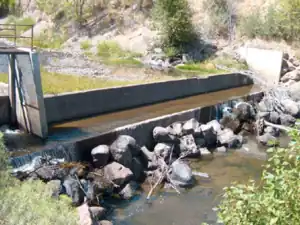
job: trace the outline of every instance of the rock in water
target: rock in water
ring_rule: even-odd
[[[194,181],[194,180],[191,168],[185,163],[179,160],[174,161],[171,166],[172,171],[170,177],[172,183],[180,187],[185,187],[193,185]]]
[[[169,133],[172,135],[180,137],[183,135],[183,131],[182,129],[183,127],[181,123],[180,122],[176,122],[167,127]]]
[[[258,137],[258,141],[263,145],[270,147],[272,147],[278,145],[278,142],[276,138],[269,133],[266,133]]]
[[[138,155],[139,153],[138,146],[137,148],[135,139],[129,136],[125,135],[121,135],[111,144],[110,149],[110,151],[115,161],[123,165],[128,168],[130,168],[132,160],[132,156]]]
[[[101,168],[106,165],[107,165],[109,158],[110,153],[109,148],[107,145],[100,145],[92,149],[91,153],[93,160],[93,162],[96,168]]]
[[[213,120],[209,122],[205,125],[212,126],[215,133],[218,133],[221,129],[221,125],[217,120]]]
[[[163,127],[155,127],[153,131],[153,137],[155,141],[159,143],[159,142],[172,143],[178,143],[179,141],[175,136],[171,135],[170,134],[168,129]]]
[[[255,112],[251,104],[250,104],[246,102],[239,102],[235,105],[236,113],[237,117],[239,120],[246,121],[253,119],[255,116]]]
[[[179,147],[180,149],[181,155],[194,156],[192,157],[200,156],[200,152],[199,149],[198,149],[193,136],[190,134],[191,135],[187,135],[180,138],[180,143]]]
[[[111,181],[120,186],[121,186],[127,183],[133,178],[133,174],[131,170],[116,162],[112,162],[104,167],[104,175],[106,179]]]
[[[296,116],[299,114],[299,110],[298,106],[296,102],[290,99],[283,99],[285,100],[281,101],[281,103],[284,107],[286,112],[291,115],[295,117]]]
[[[206,143],[207,148],[208,147],[212,147],[216,146],[217,142],[217,135],[214,130],[213,126],[209,125],[202,125],[200,126],[203,134],[204,139]]]
[[[102,207],[98,206],[91,206],[93,207],[89,207],[89,209],[91,213],[91,214],[96,220],[100,220],[105,214],[106,213],[106,209]]]
[[[154,147],[154,151],[155,155],[163,157],[166,160],[168,160],[170,156],[172,148],[172,144],[164,143],[159,143]]]
[[[68,178],[63,182],[63,186],[67,195],[72,198],[72,203],[74,206],[78,206],[82,204],[84,201],[84,197],[85,195],[83,191],[80,187],[80,185],[77,180],[76,180],[72,178]]]
[[[233,131],[227,128],[225,128],[225,129],[219,132],[218,136],[218,140],[220,144],[230,148],[236,148],[241,147],[242,143],[242,138],[239,136],[234,134]]]
[[[197,132],[200,125],[198,121],[195,119],[193,118],[184,123],[182,130],[184,134],[195,134]]]
[[[120,195],[122,199],[129,200],[134,196],[136,191],[138,187],[138,184],[136,182],[132,181],[130,182],[123,188],[119,194]]]
[[[144,172],[144,168],[143,164],[142,164],[140,159],[138,157],[134,157],[132,161],[132,164],[131,169],[133,173],[134,177],[134,180],[138,181],[142,179],[143,177]]]
[[[280,117],[280,124],[286,126],[292,126],[296,123],[296,119],[292,116],[288,114],[281,114]]]

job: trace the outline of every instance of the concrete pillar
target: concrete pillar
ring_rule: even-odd
[[[31,52],[29,49],[28,54],[22,54],[16,55],[16,62],[15,60],[16,68],[15,90],[16,98],[16,112],[18,124],[24,129],[33,134],[38,136],[42,138],[46,138],[48,134],[48,129],[46,116],[45,111],[44,100],[41,83],[40,70],[38,55],[36,52]]]
[[[16,117],[16,99],[15,86],[16,72],[15,59],[16,61],[15,56],[14,54],[11,54],[7,57],[9,57],[9,92],[10,108],[10,123],[14,125],[15,125],[17,120]]]

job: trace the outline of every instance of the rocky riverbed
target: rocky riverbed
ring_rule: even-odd
[[[193,170],[190,163],[194,160],[213,160],[216,154],[228,154],[228,150],[239,151],[238,149],[246,149],[249,135],[255,135],[258,144],[265,147],[278,145],[282,131],[288,130],[295,124],[300,112],[300,100],[285,89],[278,88],[265,93],[264,97],[258,102],[233,101],[229,104],[222,104],[218,105],[220,120],[213,120],[203,125],[194,118],[184,122],[178,121],[166,127],[157,127],[153,129],[152,137],[155,144],[151,149],[136,144],[136,140],[132,136],[120,135],[111,145],[99,145],[92,149],[90,154],[92,159],[90,162],[66,162],[62,159],[53,159],[45,157],[36,157],[31,164],[13,170],[13,174],[19,179],[23,180],[32,179],[39,179],[48,183],[54,184],[53,196],[58,197],[62,194],[68,195],[72,200],[73,207],[78,207],[81,217],[87,217],[91,225],[93,220],[101,224],[110,224],[110,221],[103,221],[111,215],[111,208],[106,207],[104,199],[117,199],[125,201],[132,200],[141,188],[141,184],[148,184],[148,189],[144,196],[145,200],[151,201],[154,194],[162,185],[167,189],[173,190],[179,194],[190,188],[197,186],[197,178],[209,179],[211,175],[201,171]]]

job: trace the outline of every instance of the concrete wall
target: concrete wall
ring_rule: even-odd
[[[11,160],[12,166],[20,166],[27,162],[31,161],[35,156],[42,155],[49,155],[60,158],[64,158],[70,161],[87,161],[91,160],[91,155],[90,153],[93,148],[101,144],[105,144],[109,145],[116,139],[118,135],[129,135],[135,138],[137,142],[140,146],[146,146],[150,149],[153,149],[154,145],[152,134],[153,129],[157,126],[161,126],[165,127],[177,121],[185,121],[194,118],[202,123],[206,123],[216,118],[215,105],[202,108],[196,108],[147,120],[138,123],[132,124],[115,129],[105,133],[99,134],[93,137],[84,138],[76,141],[59,144],[41,151],[26,155],[27,156],[16,157]],[[246,101],[252,100],[259,101],[263,96],[263,92],[258,92],[242,98]]]
[[[6,124],[10,123],[9,122],[10,117],[9,114],[9,100],[8,96],[0,96],[0,126]]]
[[[48,124],[49,123],[59,122],[86,117],[98,114],[121,110],[164,101],[176,99],[199,94],[233,88],[253,84],[253,81],[247,76],[239,74],[228,74],[224,75],[218,75],[205,78],[195,78],[162,82],[156,83],[113,88],[69,93],[45,97],[45,104]]]

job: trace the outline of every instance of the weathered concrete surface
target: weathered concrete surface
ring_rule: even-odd
[[[275,50],[270,50],[254,48],[246,47],[242,47],[238,49],[238,53],[240,54],[243,59],[245,59],[250,69],[256,72],[260,77],[263,80],[269,84],[278,84],[280,79],[281,73],[283,54],[283,52]]]
[[[8,124],[9,122],[9,98],[6,96],[1,96],[0,94],[0,125]]]
[[[48,123],[61,122],[67,120],[73,120],[99,114],[141,106],[190,96],[200,94],[222,90],[253,84],[252,79],[244,75],[238,74],[227,74],[225,75],[220,75],[210,76],[206,78],[196,78],[168,81],[149,84],[137,85],[123,87],[76,92],[45,97],[45,104]]]

